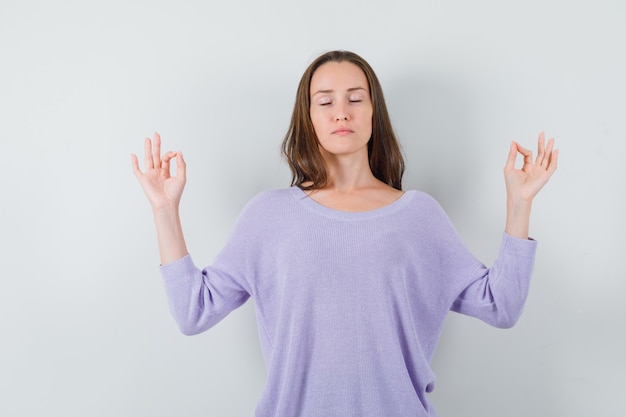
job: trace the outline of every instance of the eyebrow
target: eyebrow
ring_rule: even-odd
[[[318,94],[325,94],[332,93],[335,91],[331,89],[327,89],[325,90],[319,90],[317,91],[311,95],[312,97]],[[358,90],[362,90],[367,91],[366,88],[362,87],[353,87],[346,90],[349,92],[357,91]]]

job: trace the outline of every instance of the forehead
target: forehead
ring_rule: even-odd
[[[317,68],[312,77],[311,82],[310,89],[312,93],[321,90],[345,90],[357,87],[363,88],[369,91],[367,78],[361,68],[351,62],[343,61],[341,62],[328,62]]]

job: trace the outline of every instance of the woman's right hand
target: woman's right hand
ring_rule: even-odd
[[[185,184],[186,180],[186,166],[181,152],[174,152],[170,151],[161,156],[161,139],[159,134],[155,132],[153,142],[148,138],[145,139],[144,148],[145,155],[144,159],[145,163],[145,173],[139,167],[138,159],[135,154],[131,154],[131,160],[133,171],[140,183],[154,211],[170,208],[178,208]],[[170,170],[170,163],[173,158],[176,162],[176,175],[172,176]]]

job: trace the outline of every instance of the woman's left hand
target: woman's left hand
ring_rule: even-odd
[[[557,168],[558,154],[558,150],[554,150],[554,138],[549,139],[546,147],[544,132],[539,134],[538,143],[538,151],[536,159],[533,161],[533,152],[521,146],[517,142],[512,142],[504,172],[507,195],[509,202],[530,202],[548,181]],[[523,155],[523,166],[519,169],[515,169],[515,163],[518,152]]]

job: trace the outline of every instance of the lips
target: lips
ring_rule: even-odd
[[[353,131],[349,129],[345,128],[341,128],[331,132],[336,135],[343,136],[344,136],[354,132]]]

